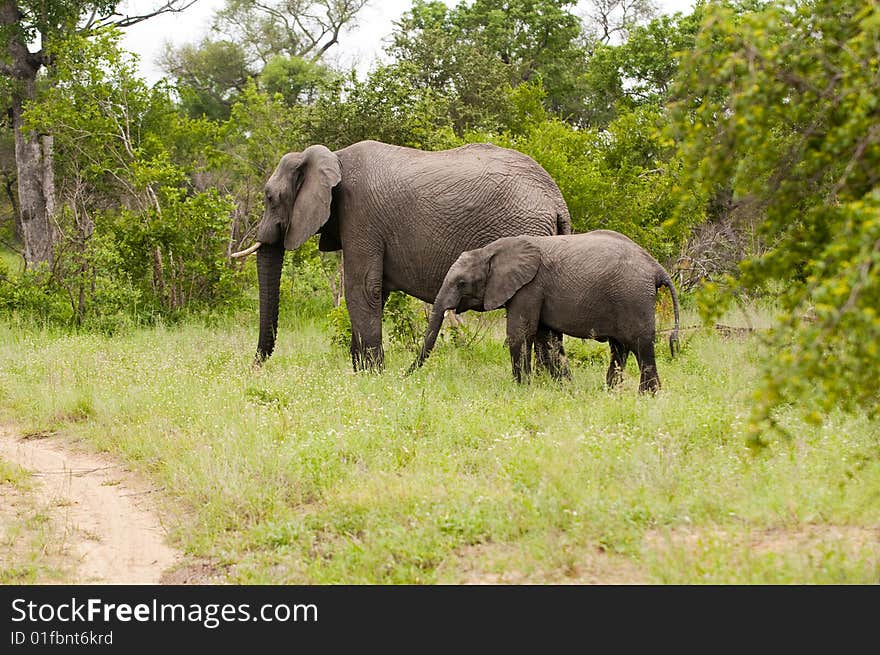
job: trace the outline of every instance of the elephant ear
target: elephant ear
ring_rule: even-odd
[[[523,286],[532,280],[536,275],[541,262],[541,256],[540,249],[530,242],[520,238],[513,237],[501,239],[497,242],[490,260],[484,298],[484,310],[492,310],[501,307]]]
[[[295,250],[320,229],[329,220],[332,190],[341,180],[341,169],[338,157],[323,145],[313,145],[303,151],[299,171],[301,182],[293,204],[290,221],[284,239],[284,245],[287,250]]]

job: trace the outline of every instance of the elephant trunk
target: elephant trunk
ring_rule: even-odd
[[[257,252],[257,262],[260,305],[260,325],[259,338],[256,356],[256,362],[265,361],[274,351],[278,320],[280,282],[284,256],[284,246],[280,243],[271,245],[264,244]]]
[[[436,343],[444,318],[446,310],[453,308],[457,305],[457,301],[446,300],[440,301],[444,294],[442,289],[433,306],[433,309],[425,335],[423,344],[419,354],[408,370],[408,374],[410,374],[423,365],[424,361],[427,359]]]

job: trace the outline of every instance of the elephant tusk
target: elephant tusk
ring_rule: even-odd
[[[230,254],[230,258],[242,258],[247,256],[255,252],[261,247],[262,243],[257,241],[250,247],[244,250]]]

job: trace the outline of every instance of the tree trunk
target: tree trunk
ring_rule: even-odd
[[[45,262],[51,267],[56,234],[54,224],[55,199],[54,176],[52,169],[52,137],[44,137],[23,128],[23,112],[25,103],[36,99],[36,80],[38,72],[45,62],[42,51],[33,54],[28,50],[25,31],[22,27],[23,15],[16,2],[5,0],[0,3],[0,26],[7,35],[7,50],[8,60],[2,64],[2,72],[11,78],[10,93],[17,173],[19,209],[26,267],[31,268]]]
[[[13,103],[13,122],[17,171],[19,208],[26,263],[27,268],[32,268],[44,262],[51,267],[53,263],[53,255],[56,233],[54,225],[55,200],[54,177],[52,169],[52,138],[48,136],[42,138],[34,132],[26,132],[22,126],[22,103],[20,98],[14,98]]]
[[[13,213],[14,229],[15,236],[23,241],[21,226],[21,218],[19,210],[16,192],[14,188],[17,184],[16,176],[10,171],[4,173],[3,185],[8,200]]]

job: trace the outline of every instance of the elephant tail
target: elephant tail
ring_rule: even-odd
[[[668,288],[670,292],[673,304],[674,318],[674,327],[669,337],[670,352],[673,357],[680,352],[679,338],[679,329],[680,325],[679,318],[679,304],[676,290],[670,277],[666,271],[661,268],[661,272],[657,280],[657,288],[664,286]]]
[[[566,204],[564,200],[560,195],[559,203],[557,207],[556,223],[557,235],[568,235],[572,234],[572,229],[570,215]]]

